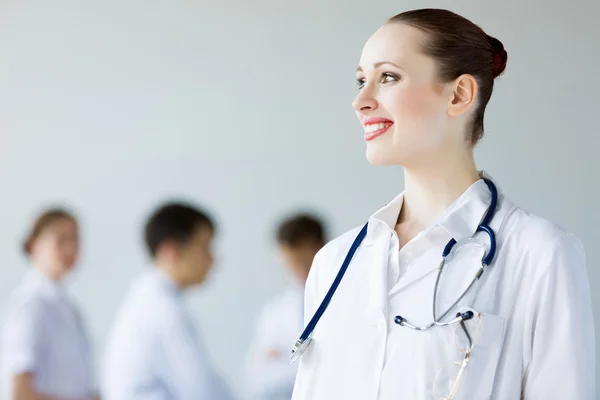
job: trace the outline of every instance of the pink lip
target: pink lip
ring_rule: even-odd
[[[364,135],[366,141],[370,141],[382,135],[389,130],[390,127],[394,124],[391,120],[384,118],[380,118],[367,118],[363,121],[363,125],[366,129],[369,125],[380,124],[386,124],[383,128],[373,131],[369,132],[365,132],[365,137]]]

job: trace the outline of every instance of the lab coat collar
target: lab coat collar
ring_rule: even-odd
[[[487,185],[483,180],[478,180],[463,193],[447,210],[436,225],[441,227],[453,238],[458,242],[473,236],[484,217],[491,201],[491,194]]]
[[[25,284],[33,291],[38,292],[46,297],[59,300],[66,297],[64,289],[61,283],[52,279],[44,274],[33,266],[32,268],[25,277]]]
[[[395,230],[396,223],[403,204],[404,192],[403,192],[373,214],[368,220],[369,224],[365,238],[365,245],[371,244],[374,239],[377,228],[380,224],[387,226],[391,231]]]
[[[157,283],[161,287],[165,288],[168,291],[177,296],[181,295],[183,291],[178,285],[173,278],[172,278],[164,271],[157,266],[153,266],[149,273],[151,280]]]
[[[424,233],[438,226],[442,228],[453,238],[458,241],[471,237],[476,231],[486,212],[491,200],[491,194],[485,182],[481,179],[472,185],[453,203],[436,223]],[[391,231],[395,230],[396,223],[403,204],[404,192],[403,192],[372,215],[369,219],[369,224],[365,241],[365,245],[371,244],[375,237],[375,231],[379,225],[387,226]],[[480,176],[494,181],[492,177],[484,171],[480,171]],[[499,188],[497,193],[501,194]]]

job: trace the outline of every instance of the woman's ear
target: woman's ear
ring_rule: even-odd
[[[476,80],[472,75],[464,74],[455,80],[451,99],[448,105],[448,115],[454,117],[462,115],[472,108],[474,104],[478,89],[478,85]]]

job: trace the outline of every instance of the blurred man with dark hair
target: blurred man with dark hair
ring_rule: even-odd
[[[208,215],[192,206],[179,203],[170,203],[161,207],[152,214],[145,226],[144,236],[148,252],[152,259],[153,267],[141,276],[132,286],[118,313],[109,340],[105,370],[105,398],[113,400],[147,399],[182,400],[230,400],[231,396],[228,389],[214,369],[191,318],[185,309],[182,294],[185,290],[203,284],[213,264],[212,245],[215,227]]]
[[[297,370],[296,364],[289,364],[292,346],[303,329],[303,309],[304,287],[315,255],[324,245],[326,241],[324,227],[320,219],[312,215],[303,213],[289,217],[281,222],[275,234],[279,255],[288,272],[293,278],[294,284],[292,288],[266,304],[258,320],[247,365],[247,384],[250,400],[287,400],[291,398]]]

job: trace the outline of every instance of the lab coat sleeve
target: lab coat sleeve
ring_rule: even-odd
[[[43,316],[44,314],[41,305],[34,301],[29,301],[13,309],[8,316],[3,329],[2,338],[2,347],[3,357],[6,361],[8,369],[13,376],[25,373],[35,373],[38,366],[39,360],[40,349],[42,345],[44,331]]]
[[[529,320],[526,336],[530,350],[530,360],[526,360],[523,399],[527,400],[548,399],[567,399],[590,400],[595,399],[595,335],[589,283],[586,267],[586,256],[581,242],[573,235],[567,234],[554,241],[539,265],[539,276],[534,283],[528,316]]]
[[[209,356],[200,339],[184,317],[175,312],[168,318],[166,334],[162,341],[164,360],[163,371],[169,371],[165,382],[174,398],[182,400],[231,400],[232,396],[222,379],[211,366]]]

